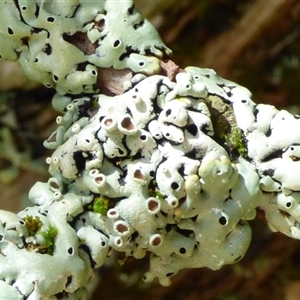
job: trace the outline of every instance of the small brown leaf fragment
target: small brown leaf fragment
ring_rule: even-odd
[[[123,85],[125,81],[130,81],[133,76],[133,74],[131,70],[130,69],[126,69],[118,70],[111,68],[101,69],[103,68],[98,68],[98,76],[97,80],[96,87],[100,89],[101,93],[106,95],[108,96],[119,95],[123,93]]]
[[[178,65],[177,65],[171,60],[163,61],[162,59],[160,63],[161,69],[161,75],[167,76],[172,82],[177,74],[181,71]]]

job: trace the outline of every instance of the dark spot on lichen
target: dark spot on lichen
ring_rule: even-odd
[[[121,43],[120,40],[116,40],[113,45],[114,47],[118,47],[120,44]]]
[[[63,292],[60,292],[54,295],[57,299],[66,299],[70,296],[69,295],[66,291],[61,291]]]
[[[179,249],[180,254],[186,254],[187,250],[186,252],[186,248],[182,247]]]
[[[119,58],[120,61],[124,60],[125,58],[130,56],[133,53],[139,54],[139,50],[135,49],[132,49],[132,46],[127,46],[125,50],[126,51],[122,53]]]
[[[262,162],[266,162],[277,158],[282,158],[283,151],[280,149],[278,150],[277,150],[271,153],[262,159]],[[272,176],[274,175],[269,175]]]
[[[169,110],[166,110],[166,116],[169,116],[171,113],[171,109],[167,109]]]
[[[91,159],[92,158],[90,153],[83,153],[85,154],[84,156],[82,151],[75,151],[73,154],[73,159],[74,159],[77,170],[80,172],[85,169],[85,163],[87,159]]]
[[[72,280],[72,276],[68,276],[67,278],[66,287],[71,284]]]
[[[53,17],[49,17],[48,16],[47,21],[51,23],[55,21],[55,18]]]
[[[9,35],[13,35],[14,33],[14,32],[9,26],[7,30],[7,31]]]
[[[219,223],[224,226],[225,225],[227,224],[227,220],[226,217],[222,216],[219,218]]]
[[[171,188],[174,189],[178,189],[179,188],[179,184],[176,182],[172,182],[171,184]]]
[[[129,8],[128,9],[127,11],[129,15],[132,15],[135,8],[135,5],[133,5]]]
[[[144,25],[145,21],[143,19],[140,23],[132,25],[134,26],[132,27],[136,30]]]
[[[195,124],[191,124],[189,125],[188,125],[186,129],[187,129],[187,130],[191,135],[196,136],[198,132],[198,129],[196,125]]]
[[[235,261],[233,262],[237,262],[242,259],[243,256],[239,256],[233,260]]]
[[[52,48],[50,44],[48,43],[44,46],[46,47],[42,50],[48,55],[51,55],[52,51]]]

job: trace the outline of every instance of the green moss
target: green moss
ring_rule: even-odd
[[[227,146],[230,157],[235,158],[239,156],[247,157],[247,147],[244,139],[242,130],[238,127],[232,107],[224,101],[218,96],[209,96],[207,104],[211,114],[211,119],[213,126],[215,134],[215,140],[223,146]]]
[[[95,96],[91,102],[91,106],[90,109],[92,110],[96,110],[97,109],[98,111],[99,107],[98,98],[96,97]]]
[[[35,217],[27,215],[27,216],[22,219],[25,221],[27,229],[28,229],[29,235],[30,236],[34,236],[41,228],[43,224],[38,216],[35,216]]]
[[[95,197],[93,202],[89,209],[96,213],[98,213],[102,215],[106,216],[107,212],[111,207],[111,200],[107,197],[100,195],[99,197]]]
[[[39,245],[39,247],[38,248],[40,253],[44,253],[46,254],[53,255],[55,247],[55,239],[58,233],[58,232],[57,228],[53,226],[49,226],[49,227],[46,231],[42,231],[41,234],[44,239],[44,243]]]
[[[26,248],[28,251],[32,251],[37,249],[38,252],[42,254],[46,254],[53,255],[55,247],[55,239],[58,233],[58,231],[56,227],[50,225],[47,230],[43,231],[40,231],[42,226],[42,222],[41,222],[39,217],[26,216],[24,219],[25,222],[29,231],[29,235],[32,236],[36,235],[39,231],[43,238],[44,238],[44,242],[40,244],[36,244],[31,242],[26,244]]]
[[[150,182],[148,190],[149,196],[150,197],[154,197],[160,200],[163,200],[163,196],[161,192],[159,191],[157,187],[157,183],[155,179],[154,179]]]
[[[230,134],[225,135],[225,144],[229,147],[231,151],[234,150],[235,150],[243,157],[247,157],[247,147],[245,143],[242,131],[237,127],[232,128],[232,129]]]

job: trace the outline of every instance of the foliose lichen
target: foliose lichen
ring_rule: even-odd
[[[25,0],[13,1],[1,1],[0,8],[0,58],[13,61],[18,59],[25,73],[30,79],[56,89],[59,94],[71,94],[94,93],[98,75],[98,68],[130,69],[134,72],[142,73],[149,75],[156,73],[160,70],[159,59],[171,55],[171,50],[164,45],[155,29],[136,9],[132,0],[119,1],[107,0],[101,0],[93,3],[83,0],[66,1],[62,2],[57,0],[49,1],[39,1]],[[86,36],[85,48],[81,49],[71,43],[78,36]]]
[[[16,299],[86,299],[86,288],[95,268],[101,267],[112,249],[139,259],[150,253],[150,268],[144,278],[147,282],[157,278],[162,285],[169,285],[171,277],[182,269],[206,267],[215,270],[238,261],[244,256],[251,239],[251,229],[247,221],[255,217],[257,208],[263,209],[271,229],[300,239],[300,176],[299,117],[263,104],[255,105],[247,89],[220,77],[212,70],[188,67],[178,73],[174,81],[159,74],[159,59],[171,53],[162,43],[153,27],[137,13],[132,1],[99,1],[98,6],[88,1],[19,1],[2,1],[0,15],[5,22],[0,26],[0,53],[3,58],[13,60],[18,59],[31,77],[57,89],[52,105],[63,115],[56,119],[58,127],[44,144],[55,152],[47,159],[51,176],[47,183],[37,182],[31,189],[28,196],[34,205],[17,214],[0,211],[0,297],[11,295]],[[112,96],[93,94],[97,75],[97,67],[129,68],[138,74],[129,82],[125,82],[123,94]],[[67,41],[78,33],[85,33],[94,47],[94,54],[87,54]],[[122,20],[125,27],[119,28],[115,20]],[[45,245],[46,252],[40,253],[40,245]],[[60,65],[56,64],[63,57],[67,57]],[[51,265],[51,269],[41,268],[45,265]],[[8,41],[4,48],[2,41]]]
[[[206,104],[210,95],[215,94],[233,107],[235,95],[246,90],[234,84],[229,95],[226,91],[228,83],[214,75],[220,85],[207,78],[204,74],[215,74],[210,70],[188,69],[177,75],[175,83],[163,76],[155,75],[144,79],[122,95],[111,97],[103,95],[98,95],[99,110],[86,124],[71,136],[63,137],[48,162],[50,174],[55,178],[76,188],[78,192],[99,194],[114,200],[114,207],[107,210],[106,214],[87,211],[79,216],[77,229],[91,226],[107,235],[109,247],[138,258],[144,257],[147,251],[153,254],[150,259],[151,267],[145,278],[146,282],[157,276],[164,286],[170,283],[170,274],[175,275],[181,268],[206,266],[212,269],[219,269],[223,264],[233,263],[242,258],[249,244],[251,237],[251,231],[247,221],[253,218],[260,199],[259,177],[252,165],[240,155],[235,161],[231,161],[230,155],[214,137],[214,128],[210,118],[210,110]],[[102,212],[103,199],[100,197],[100,207]],[[73,129],[81,118],[71,125]]]

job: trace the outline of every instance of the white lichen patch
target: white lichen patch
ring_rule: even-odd
[[[100,240],[105,240],[114,249],[138,258],[144,257],[147,251],[151,252],[151,267],[145,278],[146,282],[158,276],[160,282],[165,285],[170,283],[169,277],[185,267],[201,267],[206,266],[212,269],[219,269],[225,264],[233,263],[242,258],[248,247],[251,237],[251,231],[247,221],[253,219],[260,199],[259,178],[254,167],[241,157],[236,161],[231,161],[227,150],[214,139],[214,130],[210,117],[210,111],[207,105],[208,97],[214,94],[233,106],[237,95],[245,94],[244,89],[219,78],[214,82],[204,75],[202,69],[193,68],[191,73],[181,73],[177,75],[175,84],[165,77],[156,75],[148,78],[143,77],[138,83],[127,83],[129,89],[124,94],[113,97],[98,95],[99,110],[89,121],[70,136],[66,133],[78,123],[84,124],[79,117],[72,125],[66,122],[64,133],[59,141],[54,139],[56,150],[48,160],[51,176],[68,184],[79,193],[92,193],[110,198],[111,207],[105,215],[89,211],[81,215],[76,226],[82,241],[85,233],[90,237],[98,235],[90,226],[105,234],[107,240],[98,233]],[[90,256],[94,262],[93,267],[99,266],[104,258],[95,249],[103,250],[87,239],[84,243],[90,248]],[[254,110],[252,103],[249,99],[250,111]],[[247,108],[245,114],[250,115]]]
[[[37,183],[29,193],[30,198],[37,206],[26,210],[17,216],[0,213],[1,224],[0,249],[6,255],[23,255],[25,260],[46,256],[51,264],[61,267],[69,261],[71,266],[65,267],[62,276],[68,278],[67,282],[57,283],[55,278],[49,279],[54,284],[41,287],[20,280],[20,274],[17,270],[0,272],[4,283],[14,282],[15,291],[22,296],[43,294],[55,297],[55,293],[63,292],[79,298],[93,269],[102,266],[111,248],[139,259],[150,253],[150,269],[145,275],[145,281],[150,281],[157,277],[162,285],[170,285],[170,277],[183,268],[208,267],[215,270],[226,264],[235,263],[243,257],[251,241],[251,230],[247,222],[254,218],[258,207],[263,209],[272,230],[282,232],[295,238],[300,238],[300,208],[298,174],[300,151],[298,143],[298,117],[265,105],[255,105],[246,89],[219,77],[211,70],[188,67],[176,76],[176,83],[161,75],[134,77],[131,82],[125,82],[126,92],[117,96],[98,95],[94,100],[86,97],[72,99],[55,95],[54,104],[64,115],[57,118],[58,128],[44,144],[55,151],[47,160],[51,177],[47,183]],[[46,236],[39,231],[30,236],[21,220],[28,215],[40,219],[43,225],[42,230],[55,226],[58,231],[54,244],[53,255],[38,253],[38,246],[43,243]],[[220,112],[230,126],[236,121],[237,125],[223,141],[215,132],[220,130],[211,119],[218,107],[209,101],[222,101],[226,104]],[[243,149],[232,158],[231,148],[227,146],[228,141]],[[7,294],[12,287],[8,283],[4,290]],[[291,132],[286,132],[290,126],[296,129]],[[281,139],[284,131],[287,139]]]
[[[110,0],[94,2],[81,0],[69,1],[1,1],[0,8],[0,51],[1,59],[18,60],[29,77],[57,90],[53,100],[53,107],[63,115],[56,118],[57,128],[43,145],[55,151],[47,160],[51,177],[47,183],[37,182],[29,192],[29,198],[35,205],[17,214],[0,211],[0,298],[6,299],[10,294],[16,299],[86,299],[86,286],[96,268],[101,267],[112,249],[140,259],[150,252],[150,269],[145,275],[145,282],[157,278],[162,285],[169,285],[171,277],[181,269],[206,267],[215,270],[238,261],[244,256],[251,239],[251,228],[246,221],[254,219],[258,207],[264,210],[270,228],[300,240],[300,117],[267,105],[255,105],[247,89],[217,76],[213,70],[188,67],[177,74],[174,81],[158,74],[160,70],[159,60],[168,56],[171,52],[162,42],[152,25],[138,13],[131,0],[117,1]],[[131,69],[134,74],[131,80],[124,83],[124,93],[116,96],[99,95],[76,97],[72,94],[95,93],[94,86],[98,77],[98,68]],[[70,42],[77,33],[86,34],[95,51],[91,54],[85,53]]]
[[[90,279],[91,271],[84,259],[79,253],[79,242],[77,233],[69,224],[77,215],[83,212],[83,207],[93,199],[89,196],[77,195],[70,192],[66,194],[60,193],[60,188],[56,180],[52,179],[46,184],[39,183],[33,187],[30,197],[38,206],[28,208],[17,215],[0,210],[0,247],[1,251],[0,260],[1,265],[0,278],[0,298],[5,299],[38,299],[42,297],[54,299],[59,299],[59,293],[71,294],[74,299],[86,299],[86,285]],[[101,242],[101,247],[105,250],[105,246]],[[92,234],[86,234],[87,239]],[[98,254],[96,261],[99,262]]]
[[[24,72],[29,78],[46,86],[55,88],[59,94],[71,94],[94,93],[98,75],[98,68],[130,69],[134,72],[150,75],[160,72],[159,58],[167,57],[172,51],[166,47],[154,27],[137,11],[132,0],[122,1],[102,0],[95,2],[83,1],[42,1],[20,0],[18,1],[1,1],[0,6],[0,58],[13,61],[19,60]],[[90,43],[91,50],[86,53],[84,49],[80,49],[71,43],[79,34],[87,36],[86,44]]]
[[[300,192],[299,170],[300,164],[300,157],[299,140],[300,132],[299,128],[300,122],[299,116],[293,115],[284,110],[280,111],[271,106],[263,105],[257,105],[254,112],[255,121],[250,132],[246,136],[248,148],[248,155],[253,161],[261,178],[260,183],[261,189],[265,192],[274,193],[271,195],[265,195],[260,206],[265,212],[266,218],[272,231],[279,231],[294,238],[300,239],[300,231],[299,227],[300,217],[296,203],[298,203],[298,195]],[[292,205],[286,205],[283,200],[286,196],[294,199],[292,202],[287,200],[288,204],[295,203]],[[278,196],[280,200],[279,202],[275,200]]]

